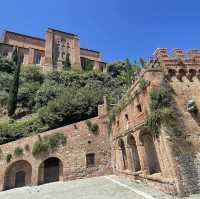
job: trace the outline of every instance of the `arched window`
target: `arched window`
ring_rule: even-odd
[[[150,174],[156,173],[160,172],[160,167],[159,162],[158,160],[156,151],[152,136],[150,135],[152,134],[147,133],[143,133],[142,138],[142,142],[144,146],[145,150],[145,157],[147,161]]]
[[[131,151],[130,150],[132,158],[132,159],[131,161],[133,165],[134,171],[140,171],[141,169],[141,167],[139,157],[137,148],[135,140],[136,139],[132,136],[134,135],[129,135],[127,139],[127,141]]]
[[[31,184],[32,167],[31,166],[28,162],[24,160],[20,160],[10,165],[7,170],[5,174],[4,181],[4,190],[10,189],[18,187],[27,186]]]

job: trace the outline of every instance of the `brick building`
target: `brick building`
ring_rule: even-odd
[[[138,179],[153,185],[158,188],[166,192],[173,194],[186,195],[192,193],[200,192],[200,144],[199,139],[200,125],[199,121],[200,115],[198,110],[200,109],[200,54],[197,50],[193,49],[186,54],[180,49],[175,49],[172,58],[168,54],[167,49],[157,49],[150,61],[146,64],[145,68],[142,72],[140,78],[145,79],[148,83],[145,88],[141,89],[140,79],[130,88],[129,95],[130,100],[126,103],[126,97],[119,103],[124,105],[119,114],[118,114],[112,127],[113,136],[112,141],[112,154],[114,174],[126,176],[132,179]],[[150,105],[151,103],[150,92],[154,89],[158,89],[163,85],[170,90],[169,94],[173,97],[173,105],[176,111],[176,117],[171,119],[175,123],[174,127],[170,126],[170,118],[168,124],[161,123],[160,131],[158,136],[145,126],[145,121],[151,111]]]
[[[200,191],[200,101],[200,54],[197,50],[193,49],[186,54],[180,49],[174,49],[172,58],[168,54],[167,49],[162,48],[156,50],[153,57],[147,62],[138,79],[118,104],[119,108],[111,127],[112,135],[108,137],[107,120],[107,107],[106,103],[99,107],[99,116],[89,120],[93,123],[99,124],[99,135],[92,134],[84,121],[22,139],[6,144],[0,146],[1,151],[0,156],[0,189],[3,190],[20,186],[29,185],[35,185],[58,180],[67,180],[86,177],[109,174],[113,172],[117,175],[125,176],[131,179],[139,179],[160,189],[168,193],[183,196]],[[159,134],[155,134],[146,124],[147,119],[151,113],[151,90],[161,88],[166,88],[171,99],[173,110],[177,113],[175,117],[168,118],[167,122],[160,122],[159,130]],[[67,142],[66,146],[61,146],[55,150],[36,157],[31,153],[33,145],[37,140],[62,132],[67,137]],[[8,154],[14,154],[16,147],[21,147],[26,148],[27,143],[30,147],[30,151],[24,149],[24,154],[19,157],[13,155],[11,160],[7,163],[6,158]],[[175,126],[170,125],[173,119]]]
[[[85,121],[83,121],[66,126],[22,139],[6,144],[0,146],[1,151],[0,160],[0,190],[5,190],[18,187],[32,185],[37,185],[50,182],[71,180],[86,177],[99,176],[112,173],[111,160],[111,154],[110,143],[105,120],[105,106],[101,105],[99,108],[99,114],[96,118],[91,118],[90,121],[93,124],[98,124],[99,129],[98,134],[95,134],[90,131]],[[59,134],[66,136],[66,144],[59,147],[53,150],[43,153],[37,155],[33,155],[32,151],[34,143],[40,140]],[[15,150],[20,147],[23,151],[23,154],[17,156]],[[12,156],[13,157],[8,160],[8,156]]]
[[[72,69],[80,70],[88,69],[85,67],[90,67],[90,69],[96,69],[94,70],[104,71],[106,67],[106,63],[102,61],[102,56],[100,52],[84,48],[80,48],[80,40],[78,36],[72,33],[68,33],[53,29],[49,28],[46,33],[45,39],[34,37],[13,32],[7,31],[2,32],[0,39],[0,55],[10,58],[13,51],[13,47],[19,47],[21,52],[24,56],[23,63],[25,65],[29,64],[32,65],[37,65],[41,66],[44,71],[58,70],[62,70],[67,58],[70,62]]]

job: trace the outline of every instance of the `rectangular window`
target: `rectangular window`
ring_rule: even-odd
[[[95,166],[95,154],[93,153],[89,153],[91,154],[86,154],[86,165],[87,167],[91,167]]]

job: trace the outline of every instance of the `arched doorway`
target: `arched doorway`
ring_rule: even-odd
[[[7,170],[5,174],[4,181],[4,190],[6,190],[19,187],[27,186],[31,184],[32,166],[31,168],[31,164],[24,160],[20,160],[10,165]]]
[[[122,169],[125,170],[128,168],[127,156],[126,151],[125,145],[123,139],[119,139],[118,143],[120,150],[121,155],[120,153],[122,164]]]
[[[133,135],[129,135],[127,139],[127,142],[129,146],[131,151],[130,150],[132,159],[131,161],[133,164],[134,171],[139,171],[141,170],[140,159],[139,161],[139,156],[136,144],[135,137],[134,139]]]
[[[41,184],[54,182],[62,180],[63,172],[63,166],[61,160],[55,157],[54,157],[46,159],[44,162],[42,162],[39,168],[39,180],[38,184]]]
[[[152,135],[148,133],[144,133],[142,136],[142,140],[145,150],[145,157],[147,161],[149,170],[150,175],[151,174],[160,172],[160,167],[159,162],[158,160],[156,151],[152,136]]]

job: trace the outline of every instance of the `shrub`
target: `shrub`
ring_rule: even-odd
[[[7,154],[6,158],[6,162],[9,163],[10,162],[12,158],[12,154],[8,153],[10,154]]]
[[[23,148],[19,147],[17,147],[16,149],[15,147],[14,155],[17,157],[19,157],[23,155]]]
[[[26,151],[30,151],[30,147],[27,143],[25,146],[26,147],[24,147]]]
[[[46,153],[50,151],[51,150],[53,150],[59,146],[64,145],[65,145],[67,140],[66,141],[66,137],[63,134],[59,133],[58,133],[54,135],[49,137],[44,137],[44,139],[39,140],[35,142],[33,146],[32,153],[34,156],[38,155],[42,153]]]
[[[146,120],[145,124],[146,128],[149,128],[154,134],[154,135],[158,136],[161,124],[161,123],[166,124],[167,124],[169,128],[170,126],[174,128],[175,127],[174,123],[178,122],[176,120],[175,111],[171,104],[171,97],[167,91],[167,90],[161,87],[162,88],[153,89],[150,93],[151,102],[150,105],[150,112]]]
[[[97,135],[99,132],[99,125],[95,123],[93,124],[90,120],[86,120],[85,123],[87,126],[90,132],[92,132],[92,133]]]
[[[92,125],[91,128],[91,132],[94,134],[98,134],[99,132],[99,128],[98,123],[97,125],[96,123]]]
[[[142,76],[139,80],[139,86],[142,91],[144,90],[149,83],[149,81],[144,79]]]
[[[48,143],[47,143],[39,140],[35,142],[33,146],[32,153],[34,155],[38,155],[38,154],[47,152],[49,148]]]
[[[10,123],[8,121],[2,122],[0,122],[0,144],[4,144],[9,142],[17,140],[17,139],[31,135],[32,133],[39,132],[40,132],[41,129],[42,131],[41,124],[37,122],[37,117],[33,116],[32,118],[21,120],[18,121],[12,120],[14,122]]]

